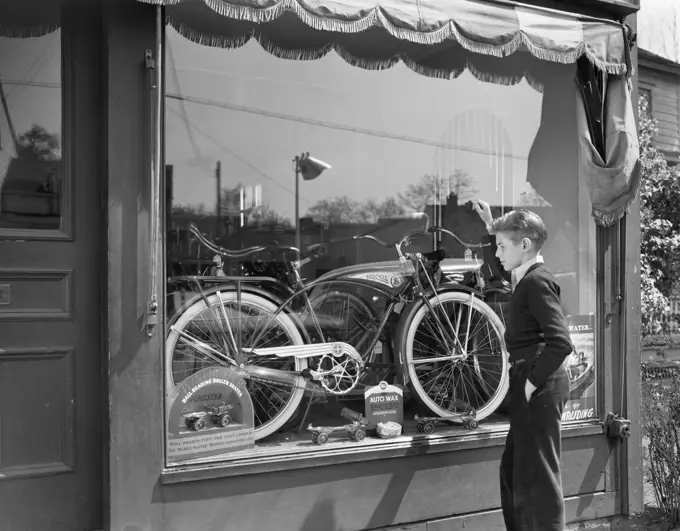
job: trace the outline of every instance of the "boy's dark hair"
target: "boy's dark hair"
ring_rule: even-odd
[[[494,233],[502,232],[509,234],[513,242],[518,243],[524,238],[528,238],[533,243],[536,248],[540,250],[547,239],[547,230],[543,221],[536,213],[525,209],[519,209],[511,211],[496,219],[492,223],[492,229]]]

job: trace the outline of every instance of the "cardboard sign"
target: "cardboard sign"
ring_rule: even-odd
[[[367,423],[369,428],[375,428],[378,422],[385,422],[390,421],[403,424],[403,390],[399,387],[390,385],[383,381],[377,385],[369,388],[365,392],[365,408]]]
[[[253,448],[254,444],[254,415],[252,402],[244,381],[236,372],[224,367],[205,368],[186,379],[168,398],[168,415],[166,445],[168,461],[175,462],[211,456]]]
[[[576,422],[597,418],[597,384],[596,380],[597,368],[596,364],[594,315],[585,315],[583,316],[568,316],[568,326],[574,350],[566,360],[566,369],[570,379],[570,395],[563,412],[562,417],[562,422]]]

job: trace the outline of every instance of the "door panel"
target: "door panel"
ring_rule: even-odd
[[[0,112],[0,531],[88,531],[102,528],[103,446],[102,340],[101,197],[101,114],[99,14],[63,10],[61,29],[43,36],[24,39],[0,38],[0,91],[2,98]]]

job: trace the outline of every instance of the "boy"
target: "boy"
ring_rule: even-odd
[[[534,213],[523,209],[510,212],[493,221],[488,203],[478,200],[473,205],[487,227],[490,242],[504,270],[510,273],[513,292],[506,324],[505,340],[510,359],[510,426],[500,467],[501,503],[507,531],[562,531],[565,525],[560,466],[561,440],[561,415],[569,393],[569,379],[563,362],[573,350],[560,299],[560,289],[554,277],[544,264],[540,251],[547,238],[547,231],[541,218]]]

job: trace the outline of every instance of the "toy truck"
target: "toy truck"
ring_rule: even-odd
[[[231,423],[231,417],[228,413],[235,405],[223,403],[216,405],[204,405],[205,411],[201,411],[184,413],[186,427],[198,432],[206,427],[206,421],[209,421],[213,424],[225,428]]]

